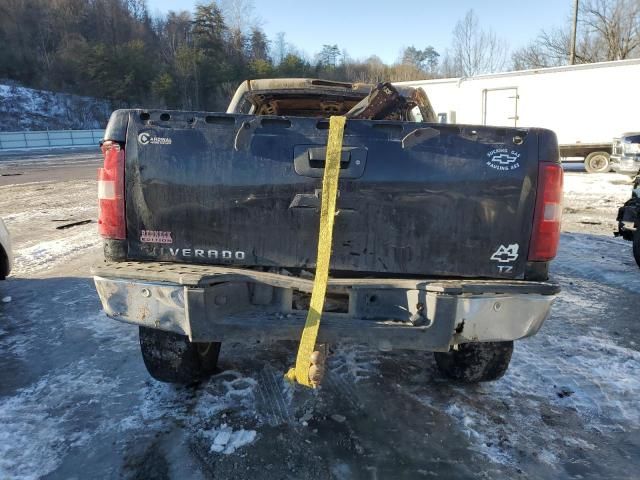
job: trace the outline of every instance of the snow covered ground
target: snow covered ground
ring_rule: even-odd
[[[88,175],[0,186],[0,211],[13,235],[17,266],[10,280],[0,283],[0,298],[10,296],[12,301],[0,304],[0,478],[408,478],[632,478],[640,469],[640,294],[640,271],[632,259],[630,243],[611,237],[618,206],[631,195],[626,176],[567,173],[565,203],[566,213],[560,253],[551,270],[563,288],[550,318],[537,336],[517,343],[509,372],[497,382],[475,386],[460,386],[440,378],[431,355],[405,351],[380,352],[358,345],[335,345],[325,383],[319,391],[298,391],[283,381],[282,374],[294,362],[295,344],[253,345],[225,344],[221,354],[221,372],[197,388],[175,388],[149,379],[139,356],[136,327],[111,321],[101,313],[87,267],[100,252],[95,223],[57,231],[58,220],[95,219],[95,181]]]
[[[95,221],[97,217],[96,182],[92,180],[52,182],[43,181],[30,184],[0,186],[0,210],[12,236],[15,261],[13,276],[21,277],[46,274],[47,272],[91,251],[97,251],[100,242]],[[91,223],[60,230],[56,227],[84,220],[91,220]]]
[[[631,197],[632,178],[626,175],[610,173],[604,174],[586,174],[579,172],[565,172],[564,181],[564,196],[563,231],[586,233],[595,233],[610,236],[617,225],[615,220],[618,208]]]
[[[112,109],[108,102],[93,98],[28,88],[14,84],[10,85],[0,84],[0,131],[45,130],[68,129],[85,129],[104,128]]]

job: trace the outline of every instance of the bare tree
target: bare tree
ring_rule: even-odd
[[[253,0],[222,0],[219,2],[225,19],[230,31],[238,31],[244,34],[248,34],[250,30],[261,26],[262,21],[256,14]]]
[[[620,60],[628,58],[634,53],[638,53],[640,45],[640,0],[587,0],[582,4],[581,11],[582,17],[581,21],[588,33],[596,36],[599,41],[599,47],[607,60]]]
[[[584,0],[580,8],[576,52],[576,63],[590,63],[640,57],[640,0]],[[528,45],[514,52],[512,58],[513,66],[517,69],[550,67],[567,64],[570,50],[570,22],[568,19],[564,27],[541,32],[536,39]]]
[[[515,51],[512,56],[513,65],[515,69],[537,68],[543,68],[564,65],[568,64],[570,52],[570,28],[568,24],[566,29],[553,29],[549,31],[542,31],[536,40],[527,46]],[[606,60],[599,46],[599,38],[584,31],[576,40],[575,63],[580,64],[597,62]]]
[[[562,59],[554,58],[535,41],[524,47],[518,49],[512,53],[512,68],[515,70],[523,70],[535,68],[545,68],[560,65],[563,61]]]
[[[187,11],[173,12],[175,11],[169,11],[166,17],[157,20],[156,25],[156,29],[163,41],[159,44],[159,50],[168,64],[173,62],[180,47],[186,44],[190,43],[191,28],[192,20],[191,14]]]
[[[281,64],[288,52],[288,45],[285,36],[285,32],[278,32],[276,35],[276,39],[273,45],[273,49],[272,56],[276,65]]]
[[[542,31],[535,40],[528,45],[513,52],[512,57],[513,68],[519,70],[533,68],[544,68],[563,65],[567,64],[570,50],[570,29],[567,23],[567,28],[563,29],[556,28],[548,31]],[[599,61],[595,55],[595,50],[593,46],[593,39],[585,34],[577,38],[575,57],[576,63],[589,63]]]
[[[384,81],[391,80],[389,73],[391,69],[378,57],[374,55],[364,60],[355,60],[347,58],[344,65],[345,67],[345,80],[375,84]]]
[[[503,70],[506,64],[507,54],[507,48],[505,42],[498,38],[493,30],[484,30],[480,28],[478,18],[473,10],[469,10],[462,20],[458,21],[453,31],[452,47],[443,61],[444,67],[457,76],[473,76],[478,74],[495,72]]]

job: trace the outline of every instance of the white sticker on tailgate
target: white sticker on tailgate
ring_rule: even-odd
[[[486,165],[496,170],[503,171],[515,170],[520,167],[518,160],[521,155],[516,151],[505,148],[496,148],[487,153],[489,159],[486,163]]]
[[[490,259],[499,263],[497,266],[501,274],[502,273],[511,273],[513,269],[513,265],[509,265],[517,260],[519,255],[519,244],[515,243],[517,244],[500,245],[498,249],[493,253]]]
[[[165,137],[159,137],[153,136],[148,132],[143,132],[138,135],[138,142],[142,145],[146,145],[150,144],[157,145],[172,145],[172,139]]]

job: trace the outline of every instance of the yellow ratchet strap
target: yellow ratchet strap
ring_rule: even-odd
[[[330,122],[322,187],[320,220],[318,246],[315,277],[309,309],[298,350],[295,367],[290,369],[285,376],[290,381],[309,387],[313,387],[309,378],[309,372],[311,364],[311,355],[314,351],[324,304],[327,285],[331,253],[337,194],[344,129],[346,118],[341,116],[331,116]]]

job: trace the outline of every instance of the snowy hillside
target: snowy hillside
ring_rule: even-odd
[[[104,128],[112,109],[107,101],[87,97],[27,88],[15,85],[0,84],[0,131],[44,130],[67,129],[89,129]]]

